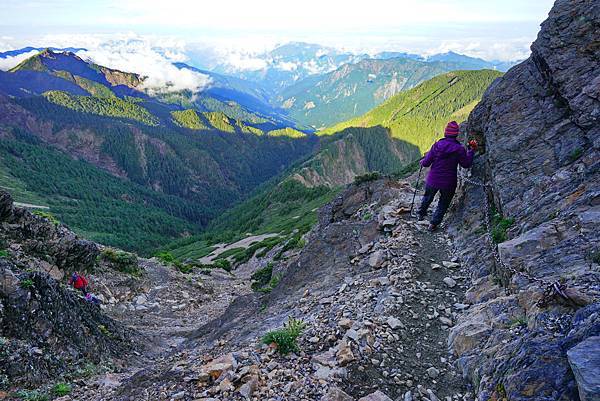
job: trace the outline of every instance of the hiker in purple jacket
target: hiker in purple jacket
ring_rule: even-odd
[[[459,133],[459,125],[454,121],[450,121],[445,128],[445,137],[435,143],[420,162],[423,167],[431,167],[426,179],[425,191],[419,211],[419,220],[424,220],[428,209],[438,191],[440,192],[440,197],[435,211],[430,222],[429,230],[433,231],[439,226],[454,196],[457,184],[457,166],[459,165],[464,168],[469,168],[472,164],[475,151],[477,147],[477,142],[473,140],[469,142],[469,150],[467,150],[456,140]]]

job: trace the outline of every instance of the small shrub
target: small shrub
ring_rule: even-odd
[[[502,383],[498,383],[495,388],[495,391],[497,395],[497,400],[500,401],[506,401],[508,400],[506,390],[503,384]]]
[[[46,219],[52,223],[56,226],[60,225],[60,221],[52,214],[51,213],[39,210],[36,210],[31,213],[33,214]]]
[[[103,325],[99,325],[97,326],[100,332],[104,335],[109,337],[113,334],[106,328],[107,327]]]
[[[220,268],[228,272],[232,271],[231,270],[231,264],[229,260],[225,259],[218,259],[214,262],[214,266],[217,268]]]
[[[179,271],[185,274],[189,274],[190,273],[194,270],[195,266],[192,264],[182,263],[178,261],[174,261],[173,264]]]
[[[270,279],[266,286],[262,287],[257,290],[259,292],[266,293],[270,293],[279,283],[281,279],[281,275],[277,274]]]
[[[48,395],[41,392],[37,390],[19,390],[14,394],[16,398],[25,401],[48,401],[49,399]]]
[[[253,290],[257,291],[261,288],[267,285],[271,279],[273,266],[272,263],[268,263],[265,267],[257,270],[251,275],[251,279],[254,281],[251,286]]]
[[[373,216],[371,212],[368,212],[364,214],[362,218],[364,220],[362,221],[367,221],[371,219]]]
[[[354,182],[356,185],[367,182],[374,181],[380,178],[381,176],[380,172],[375,171],[373,172],[369,172],[362,175],[356,176],[355,175]]]
[[[156,254],[155,253],[155,257],[163,263],[168,265],[174,263],[176,259],[175,258],[172,253],[168,252],[164,251],[166,252],[160,252]]]
[[[127,252],[110,248],[106,248],[101,252],[100,257],[101,259],[106,261],[115,269],[124,273],[135,275],[137,275],[140,273],[137,255]]]
[[[0,250],[0,258],[6,258],[10,255],[9,254],[7,250]]]
[[[511,319],[509,325],[511,328],[516,327],[523,327],[527,326],[527,320],[525,316],[521,316]]]
[[[72,374],[72,378],[75,379],[88,378],[95,375],[100,372],[100,367],[92,363],[87,363],[82,367],[78,367],[74,373]]]
[[[498,213],[494,213],[492,220],[492,238],[495,243],[501,243],[507,240],[507,230],[512,226],[514,222],[514,218],[505,218]]]
[[[575,148],[569,155],[569,160],[571,163],[575,161],[581,157],[583,153],[583,149],[581,148]]]
[[[71,391],[71,387],[69,384],[65,383],[58,383],[52,387],[52,394],[58,397],[61,397],[66,395],[70,393]]]
[[[288,354],[291,352],[298,352],[299,348],[297,343],[297,339],[302,333],[306,326],[306,324],[300,320],[290,318],[283,328],[281,329],[268,332],[262,339],[262,343],[269,345],[274,343],[277,347],[278,352],[284,355]]]
[[[19,285],[21,288],[25,289],[29,289],[34,287],[34,283],[32,279],[22,279],[24,280],[20,280]]]

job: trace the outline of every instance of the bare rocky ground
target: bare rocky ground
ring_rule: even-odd
[[[275,268],[284,277],[271,294],[251,294],[249,275],[252,270],[264,265],[268,260],[252,260],[231,275],[218,271],[185,275],[154,261],[144,261],[146,274],[134,291],[125,290],[127,283],[111,282],[101,274],[96,279],[119,292],[108,299],[106,312],[153,341],[154,348],[121,372],[106,373],[81,383],[66,400],[364,400],[468,400],[474,398],[455,369],[447,348],[448,332],[462,310],[469,307],[463,303],[466,274],[452,256],[449,241],[443,231],[432,234],[406,213],[411,191],[407,185],[387,180],[381,180],[348,189],[336,203],[321,212],[321,223],[309,234],[305,248],[290,253]],[[273,347],[262,344],[260,339],[267,331],[281,327],[290,316],[301,320],[308,325],[299,339],[300,353],[282,356]]]

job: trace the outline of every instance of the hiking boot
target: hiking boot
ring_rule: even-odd
[[[429,224],[428,229],[431,232],[433,232],[437,230],[438,226],[434,224]]]

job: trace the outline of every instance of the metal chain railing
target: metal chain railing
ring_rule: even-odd
[[[551,301],[556,294],[565,300],[569,300],[569,298],[564,292],[564,285],[558,281],[550,282],[544,280],[536,277],[527,272],[518,270],[504,262],[499,253],[497,245],[493,239],[491,210],[487,190],[493,188],[491,184],[473,180],[465,176],[465,170],[460,169],[459,177],[462,182],[477,186],[483,188],[484,208],[484,223],[486,231],[486,241],[493,254],[496,264],[504,270],[509,272],[515,275],[519,275],[532,282],[538,283],[543,290],[542,298],[536,303],[540,307],[546,307]]]

